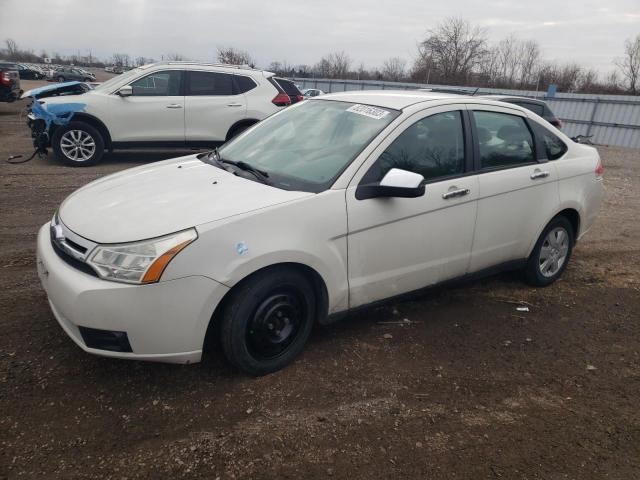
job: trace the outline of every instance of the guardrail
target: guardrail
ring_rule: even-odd
[[[563,132],[569,136],[582,135],[593,135],[592,141],[597,144],[621,146],[631,148],[640,148],[640,96],[578,94],[558,93],[553,97],[546,97],[544,92],[482,88],[475,94],[502,94],[523,96],[545,100],[554,112],[564,123]],[[473,87],[454,87],[442,85],[431,85],[414,83],[304,78],[291,78],[302,88],[316,88],[328,93],[345,91],[378,89],[387,90],[410,90],[424,88],[458,88],[468,90]]]

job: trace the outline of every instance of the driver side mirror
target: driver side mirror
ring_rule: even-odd
[[[116,92],[120,97],[132,96],[133,92],[132,87],[131,85],[127,85],[122,87]]]
[[[414,198],[423,196],[425,192],[425,186],[421,183],[425,180],[422,175],[409,171],[396,168],[391,168],[379,183],[359,185],[356,190],[356,199],[362,200],[370,198],[389,197]]]

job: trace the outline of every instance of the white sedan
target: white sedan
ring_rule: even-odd
[[[168,160],[120,172],[94,181],[66,198],[52,220],[38,232],[38,271],[55,317],[70,337],[86,352],[113,357],[181,363],[199,362],[207,334],[217,336],[229,362],[251,375],[261,375],[283,368],[301,352],[315,323],[327,324],[354,309],[456,278],[509,268],[521,268],[530,284],[543,287],[554,282],[567,267],[575,242],[590,228],[600,208],[603,167],[596,149],[575,143],[534,113],[511,104],[447,94],[386,91],[331,94],[297,104],[266,119],[214,152]]]

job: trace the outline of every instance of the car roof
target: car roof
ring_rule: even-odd
[[[236,65],[220,63],[195,62],[189,61],[167,61],[165,62],[159,62],[138,67],[144,69],[152,67],[165,66],[204,67],[221,68],[232,69],[237,71],[249,73],[263,72],[265,76],[274,75],[272,72],[253,68],[248,65]]]
[[[525,101],[531,103],[536,103],[541,105],[545,105],[547,103],[542,100],[523,96],[511,95],[489,94],[481,95],[477,97],[492,100],[503,101],[508,100],[512,100]]]
[[[399,110],[418,103],[449,99],[458,101],[466,99],[478,98],[463,95],[439,93],[426,91],[413,90],[409,91],[395,90],[366,90],[364,91],[351,91],[326,94],[319,98],[324,101],[329,100],[341,101],[371,105]]]

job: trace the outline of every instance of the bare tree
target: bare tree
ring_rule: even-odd
[[[327,78],[347,78],[351,64],[351,58],[343,51],[339,52],[333,52],[322,58],[319,63],[315,65],[315,70],[318,75],[319,76]]]
[[[187,57],[179,53],[174,52],[169,54],[165,55],[167,61],[176,61],[176,62],[180,61],[184,61],[188,60]]]
[[[384,61],[382,69],[382,75],[385,80],[396,81],[400,81],[405,77],[405,73],[406,61],[399,57],[393,57]]]
[[[626,80],[628,91],[633,94],[637,93],[640,88],[640,33],[633,39],[627,39],[625,42],[625,53],[624,57],[616,62],[617,65],[622,75]]]
[[[128,67],[130,63],[130,58],[129,54],[118,53],[114,53],[111,60],[112,64],[117,66],[124,67]]]
[[[476,66],[480,64],[487,50],[487,44],[484,30],[461,18],[450,17],[433,30],[429,30],[427,38],[419,44],[419,53],[416,63],[418,68],[414,67],[414,75],[428,65],[432,65],[434,72],[438,76],[433,80],[454,83],[459,83],[467,81],[469,76]]]
[[[530,85],[536,83],[535,72],[537,66],[540,61],[540,47],[536,40],[527,40],[529,41],[520,42],[519,54],[520,64],[520,81],[521,85]]]
[[[233,47],[218,47],[217,52],[218,61],[221,63],[233,65],[247,65],[255,68],[255,62],[251,56],[247,51],[240,50]]]
[[[15,40],[11,39],[12,38],[7,38],[5,41],[7,53],[8,58],[11,60],[18,60],[18,57],[19,49]]]

